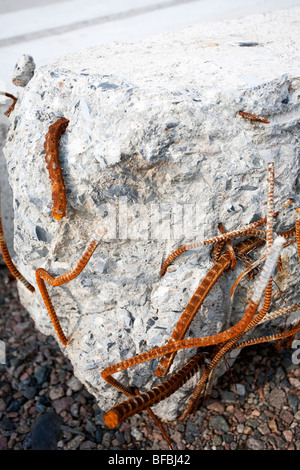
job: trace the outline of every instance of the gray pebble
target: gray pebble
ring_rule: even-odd
[[[34,75],[35,67],[36,67],[32,56],[25,54],[23,54],[18,60],[17,64],[15,66],[12,79],[13,82],[16,86],[25,87]]]
[[[286,396],[283,390],[277,387],[275,387],[270,393],[268,397],[268,401],[270,405],[278,409],[282,407],[285,402],[286,398]]]
[[[265,443],[262,441],[251,437],[247,439],[246,444],[247,448],[250,450],[264,450],[265,448]]]
[[[213,430],[227,432],[230,430],[230,427],[224,417],[219,415],[214,415],[216,416],[211,416],[209,420],[209,427],[213,429]]]

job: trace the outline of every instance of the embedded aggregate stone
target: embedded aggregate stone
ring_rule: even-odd
[[[124,397],[101,379],[101,372],[105,367],[166,343],[190,297],[213,264],[210,254],[211,247],[201,248],[182,254],[163,278],[159,277],[160,266],[165,257],[181,245],[218,235],[218,223],[223,222],[227,230],[234,230],[266,215],[266,161],[271,155],[275,162],[275,206],[278,210],[291,197],[295,203],[286,208],[276,222],[276,230],[286,230],[294,224],[294,207],[299,206],[299,63],[296,59],[299,49],[300,7],[282,12],[193,27],[174,33],[155,37],[138,44],[115,44],[99,46],[58,59],[53,63],[39,68],[19,96],[18,102],[10,117],[10,128],[4,151],[14,200],[14,236],[15,262],[22,274],[35,286],[35,269],[43,267],[56,277],[75,266],[99,222],[109,230],[82,273],[70,283],[48,290],[70,344],[62,350],[70,360],[77,378],[96,399],[101,409],[106,411]],[[200,309],[186,337],[212,335],[236,323],[241,317],[251,296],[251,284],[244,280],[235,294],[233,308],[229,308],[229,292],[234,280],[244,268],[240,262],[236,270],[228,272],[218,281]],[[53,220],[50,182],[45,163],[44,141],[50,125],[63,116],[71,121],[60,143],[60,159],[67,192],[67,215],[58,222]],[[284,269],[278,274],[282,296],[288,305],[299,301],[298,264],[295,245],[285,249],[282,258]],[[56,336],[38,289],[32,295],[19,283],[20,299],[43,334]],[[153,375],[158,360],[139,365],[120,374],[123,383],[146,389],[162,381]],[[197,376],[173,396],[155,407],[156,413],[167,419],[175,419],[185,405],[183,398],[193,389]],[[271,124],[254,123],[243,119],[238,113],[241,109],[267,118]],[[174,362],[174,371],[183,365],[196,351],[190,348],[179,353]],[[256,330],[257,335],[276,331],[281,323],[278,319]],[[68,396],[56,400],[55,407],[66,406]],[[287,324],[296,320],[297,312],[288,317]],[[275,303],[281,306],[280,295],[275,293]],[[222,363],[218,374],[226,372],[226,366]],[[235,351],[230,360],[234,361],[239,351]]]

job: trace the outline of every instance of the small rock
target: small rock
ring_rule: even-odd
[[[240,423],[242,424],[238,424],[237,427],[237,432],[241,434],[242,433],[243,433],[245,425],[244,427],[244,424]]]
[[[72,403],[70,407],[70,412],[73,417],[77,418],[79,416],[79,412],[80,404],[78,403]]]
[[[195,439],[199,434],[199,428],[198,424],[191,421],[188,421],[186,425],[185,438],[185,439],[188,445],[189,444],[195,441]]]
[[[51,371],[50,370],[49,368],[45,366],[41,366],[34,372],[34,376],[36,380],[38,385],[42,385],[45,381],[47,381]]]
[[[98,425],[97,427],[96,425],[96,430],[95,435],[96,443],[99,444],[102,442],[103,436],[103,431],[102,427]]]
[[[35,405],[35,408],[38,413],[43,413],[46,411],[46,407],[43,404],[38,401],[37,401]]]
[[[297,396],[293,394],[289,394],[288,397],[288,403],[289,405],[292,409],[294,413],[296,413],[298,409],[299,400]]]
[[[78,449],[83,440],[84,440],[84,436],[78,435],[72,439],[72,440],[68,442],[66,446],[67,450],[74,450]]]
[[[37,392],[37,388],[33,386],[26,386],[24,390],[24,397],[30,400],[36,396]]]
[[[278,433],[279,432],[278,429],[275,419],[273,419],[269,421],[269,426],[270,430],[274,433]]]
[[[102,440],[102,444],[105,448],[109,448],[111,443],[111,433],[109,432],[105,432],[103,435]]]
[[[51,406],[51,402],[46,396],[40,395],[38,398],[38,402],[39,402],[46,407],[47,407]]]
[[[265,423],[263,423],[257,427],[258,431],[263,435],[265,435],[269,433],[270,432],[270,428],[268,427],[267,423],[263,422]]]
[[[64,396],[64,389],[62,385],[56,385],[58,386],[53,386],[51,387],[49,392],[49,396],[51,400],[56,400]]]
[[[235,418],[237,419],[239,423],[241,423],[245,422],[246,419],[244,414],[243,414],[239,408],[236,408],[234,414]]]
[[[4,429],[6,431],[13,431],[15,428],[15,423],[8,418],[6,417],[4,417],[0,422],[0,428]]]
[[[257,439],[250,437],[246,440],[246,445],[249,450],[264,450],[265,448],[265,443]]]
[[[90,420],[86,420],[86,427],[85,425],[86,430],[88,433],[92,433],[96,431],[96,427]]]
[[[286,410],[282,410],[280,414],[280,418],[288,425],[290,425],[294,419],[293,414]]]
[[[209,427],[215,430],[226,432],[228,432],[230,428],[226,420],[223,416],[219,415],[214,415],[216,416],[211,416],[209,420]]]
[[[62,397],[64,398],[60,398],[53,401],[53,405],[55,409],[55,410],[58,415],[70,407],[73,402],[73,399],[70,397]]]
[[[281,436],[277,435],[275,437],[276,445],[278,450],[285,450],[287,448],[287,444],[285,440],[284,439],[283,440]]]
[[[26,372],[24,372],[24,373],[20,375],[19,379],[22,383],[22,381],[27,381],[29,378],[29,374]]]
[[[285,402],[286,397],[285,393],[282,389],[275,387],[271,392],[268,397],[268,401],[270,405],[278,409],[281,409]]]
[[[31,448],[32,444],[31,433],[28,433],[25,438],[23,442],[23,448],[24,450],[29,449]]]
[[[13,83],[17,86],[25,87],[33,76],[34,75],[35,65],[34,61],[32,56],[25,54],[23,54],[18,60],[17,64],[15,66],[12,79]]]
[[[229,444],[234,440],[234,436],[231,434],[226,434],[222,436],[224,441],[224,442]]]
[[[176,443],[176,449],[179,450],[185,450],[186,448],[186,444],[184,440],[183,442],[182,435],[182,434],[178,432],[179,433],[175,432],[172,436],[172,440]]]
[[[67,381],[67,385],[72,391],[77,392],[81,390],[83,386],[81,382],[74,376],[73,376]]]
[[[289,380],[290,384],[298,390],[300,390],[300,380],[296,378],[292,377],[290,377]]]
[[[32,445],[32,450],[57,450],[57,443],[59,440],[61,435],[61,431],[60,427],[62,423],[61,419],[57,415],[47,413],[39,416],[35,420],[31,429]]]
[[[288,443],[291,443],[293,439],[293,435],[292,431],[288,430],[284,430],[286,431],[283,431],[283,435],[285,439]]]
[[[24,422],[20,422],[17,427],[17,432],[21,434],[28,434],[26,433],[30,432],[30,427]]]
[[[141,441],[143,439],[143,435],[142,434],[139,430],[140,429],[134,428],[131,429],[131,434],[137,441]]]
[[[0,450],[6,450],[8,449],[8,445],[7,438],[5,437],[0,437]]]
[[[97,444],[94,442],[87,440],[85,441],[83,441],[80,445],[79,449],[82,450],[90,450],[95,449],[97,448]]]
[[[299,421],[300,421],[300,411],[299,411],[295,414],[294,418]]]
[[[247,435],[251,433],[252,433],[253,430],[252,429],[250,426],[245,426],[244,429],[243,434]]]
[[[215,446],[221,446],[222,444],[222,440],[221,436],[217,435],[215,435],[213,436],[212,445]]]
[[[225,390],[226,391],[222,390],[224,391],[220,391],[222,401],[224,401],[226,403],[235,403],[236,401],[235,393],[231,391]]]
[[[226,411],[231,414],[232,413],[234,413],[235,409],[236,408],[232,405],[228,405],[226,408]]]
[[[253,418],[251,418],[247,420],[246,423],[247,426],[251,426],[249,427],[256,429],[259,424],[257,420]]]
[[[49,382],[50,380],[50,385],[57,385],[60,381],[59,376],[55,370],[51,371],[50,377]]]
[[[85,417],[89,417],[93,416],[93,410],[91,406],[89,405],[82,405],[80,408],[80,415]],[[73,399],[72,400],[73,402]]]
[[[275,374],[276,380],[278,384],[282,383],[282,381],[286,378],[286,374],[283,368],[282,367],[278,367]]]
[[[8,407],[7,406],[7,411],[8,413],[17,412],[19,411],[21,407],[24,402],[23,400],[12,400]]]
[[[119,430],[116,434],[116,436],[120,445],[125,444],[125,438],[123,432],[119,432]]]
[[[1,412],[5,411],[6,407],[6,403],[4,399],[0,398],[0,412]]]
[[[224,406],[218,401],[214,401],[214,402],[207,405],[207,409],[209,409],[211,411],[218,412],[216,413],[220,414],[224,413]]]
[[[246,389],[244,384],[236,383],[238,384],[235,384],[232,388],[232,390],[238,394],[240,396],[245,396],[246,392]]]
[[[129,427],[124,430],[124,435],[125,441],[127,444],[131,442],[131,436],[130,429]]]
[[[31,326],[31,322],[27,321],[19,323],[18,322],[15,326],[14,331],[15,336],[18,337],[24,334],[25,331]],[[24,367],[25,369],[25,364]]]

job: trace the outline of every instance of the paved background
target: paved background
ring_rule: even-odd
[[[237,18],[253,14],[289,8],[300,4],[300,0],[221,0],[112,0],[108,2],[103,0],[72,0],[66,1],[50,0],[0,0],[0,80],[8,92],[16,89],[10,81],[16,60],[24,53],[32,55],[38,67],[48,63],[57,57],[94,45],[104,44],[111,41],[126,42],[134,42],[139,41],[153,34],[177,30],[201,22],[208,22],[225,19]]]

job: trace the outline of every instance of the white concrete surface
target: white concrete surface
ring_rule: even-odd
[[[12,84],[12,76],[15,65],[20,56],[25,53],[33,56],[37,68],[67,54],[92,46],[114,42],[129,42],[133,43],[143,40],[156,33],[175,32],[179,29],[201,23],[207,23],[219,20],[227,20],[282,9],[286,9],[300,5],[300,0],[135,0],[69,0],[65,1],[55,0],[0,0],[0,90],[18,94],[20,90]],[[5,165],[3,161],[0,167],[0,184],[3,188],[7,187]],[[12,223],[7,215],[4,219],[8,220],[7,237],[10,241]],[[251,30],[245,30],[245,39],[251,40]],[[8,119],[1,114],[0,121],[8,126]],[[0,97],[0,105],[6,102],[9,106],[10,101]],[[0,161],[2,157],[1,151],[2,143],[0,138]]]

